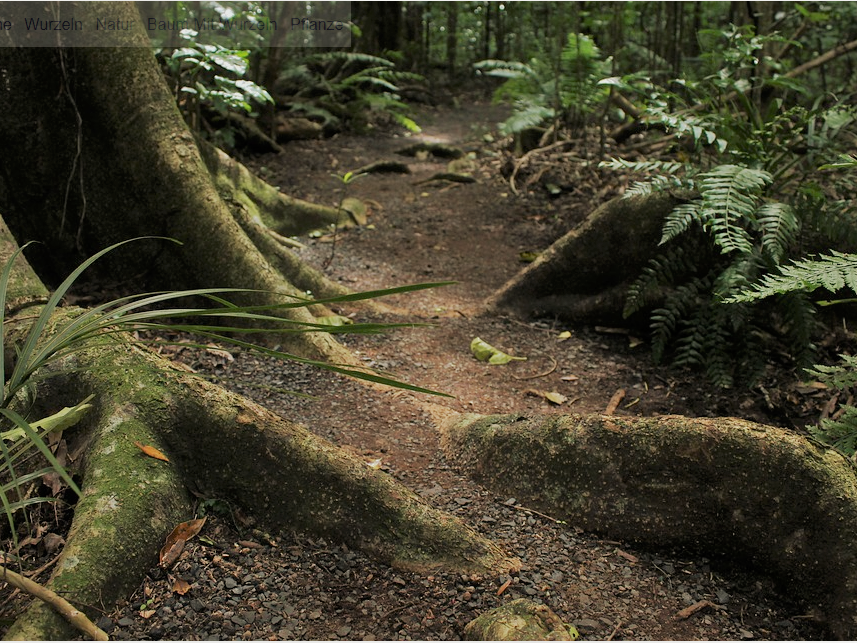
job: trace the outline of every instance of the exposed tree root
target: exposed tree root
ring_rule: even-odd
[[[485,310],[492,313],[510,311],[521,316],[557,316],[574,322],[616,323],[621,321],[626,289],[655,254],[665,216],[688,195],[674,195],[667,193],[655,193],[647,196],[615,199],[599,207],[589,215],[585,221],[558,240],[504,285],[485,302]]]
[[[857,637],[857,479],[853,466],[836,452],[819,448],[792,432],[731,418],[695,419],[672,416],[646,419],[597,416],[468,415],[449,418],[442,429],[444,453],[495,492],[516,497],[523,504],[538,508],[583,529],[661,549],[677,547],[751,565],[785,583],[789,593],[821,611],[834,635],[848,640]]]

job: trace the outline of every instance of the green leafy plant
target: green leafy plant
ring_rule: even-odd
[[[129,240],[105,248],[82,263],[57,287],[32,324],[23,344],[16,348],[16,360],[11,372],[0,359],[0,380],[5,382],[0,408],[0,414],[5,424],[0,426],[0,501],[15,539],[15,515],[28,506],[53,500],[45,497],[29,497],[25,487],[48,473],[57,473],[78,496],[81,492],[71,476],[53,454],[46,441],[47,433],[71,426],[81,418],[88,408],[89,398],[76,406],[35,422],[28,421],[20,408],[37,377],[42,377],[44,367],[81,350],[97,338],[119,342],[128,341],[123,333],[138,331],[154,331],[158,337],[165,337],[165,331],[183,332],[264,355],[311,365],[360,379],[425,393],[442,394],[402,382],[367,369],[336,365],[297,356],[237,338],[231,334],[328,332],[333,333],[378,333],[390,328],[410,326],[414,324],[355,324],[335,326],[322,322],[294,322],[274,315],[277,311],[314,305],[357,301],[444,285],[450,282],[418,284],[315,300],[289,297],[283,303],[266,306],[237,306],[228,301],[229,297],[253,292],[245,289],[209,288],[140,294],[120,298],[83,311],[48,333],[52,318],[66,293],[83,272],[104,255],[136,240]],[[0,275],[0,301],[5,301],[13,264],[22,251],[22,247],[7,261]],[[183,301],[189,298],[201,298],[212,304],[206,307],[171,306],[172,302]],[[22,464],[36,453],[44,457],[47,465],[29,468],[22,474]],[[7,344],[5,308],[0,308],[0,338]],[[151,344],[175,344],[167,339],[156,339]],[[248,321],[255,325],[252,329],[238,324]],[[202,348],[203,343],[182,344]]]
[[[799,89],[794,81],[776,73],[781,68],[764,57],[764,48],[783,39],[755,36],[750,28],[732,28],[702,33],[702,40],[707,49],[701,60],[714,69],[700,80],[677,79],[668,90],[649,85],[647,115],[665,125],[670,133],[693,143],[694,162],[682,150],[682,163],[657,161],[630,163],[613,159],[601,166],[656,175],[654,179],[630,188],[628,195],[684,188],[690,195],[665,218],[660,245],[663,251],[653,258],[630,288],[625,308],[626,317],[651,308],[652,352],[657,361],[668,355],[675,364],[703,367],[717,385],[732,386],[739,371],[750,384],[765,366],[765,343],[772,332],[780,336],[800,367],[812,364],[815,305],[801,292],[791,292],[764,306],[748,301],[725,308],[723,301],[809,248],[857,242],[850,200],[830,196],[848,191],[818,185],[818,159],[837,150],[840,135],[854,120],[853,110],[819,99],[807,107],[764,93],[785,87]]]
[[[475,63],[474,68],[478,73],[507,80],[495,91],[494,102],[510,102],[513,106],[513,114],[500,126],[503,135],[518,133],[528,128],[552,122],[555,127],[566,126],[579,131],[584,125],[587,118],[608,97],[608,89],[598,83],[608,72],[598,48],[590,37],[583,34],[570,33],[558,56],[537,56],[528,63],[490,59]]]
[[[289,65],[278,81],[278,86],[282,92],[291,96],[289,101],[291,111],[322,122],[324,127],[340,127],[345,122],[354,127],[360,128],[368,125],[372,119],[387,116],[411,132],[421,132],[420,128],[412,118],[410,107],[401,99],[401,83],[420,83],[425,79],[418,74],[396,70],[394,62],[383,57],[353,52],[326,52],[309,56],[297,64]]]
[[[252,81],[244,78],[249,68],[249,50],[230,49],[217,45],[195,43],[191,41],[188,45],[175,50],[168,59],[167,64],[176,88],[176,98],[188,122],[195,131],[200,131],[202,122],[202,107],[206,106],[222,116],[230,112],[252,113],[255,105],[273,104],[273,99],[266,89]]]

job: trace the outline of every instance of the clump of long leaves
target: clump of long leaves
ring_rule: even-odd
[[[15,514],[32,505],[55,500],[47,497],[28,497],[25,487],[52,473],[58,474],[71,490],[80,496],[80,490],[64,466],[58,461],[47,444],[47,434],[73,426],[87,411],[89,398],[74,407],[32,423],[13,407],[32,385],[40,369],[85,348],[96,338],[106,338],[121,342],[127,341],[126,332],[145,330],[160,332],[171,331],[186,332],[268,356],[312,365],[356,378],[423,393],[444,394],[405,383],[369,370],[308,359],[237,338],[230,334],[327,332],[332,333],[378,333],[396,327],[415,326],[411,324],[353,324],[338,326],[322,323],[292,321],[276,315],[280,311],[317,304],[328,304],[370,299],[445,285],[452,282],[425,283],[321,299],[288,298],[284,303],[265,306],[237,306],[228,301],[227,297],[259,291],[234,288],[209,288],[141,294],[123,297],[86,310],[66,323],[46,333],[54,313],[69,289],[85,270],[104,255],[135,240],[131,239],[105,248],[79,265],[53,293],[41,310],[22,345],[16,348],[16,362],[10,373],[0,359],[0,381],[4,382],[0,411],[4,426],[0,426],[0,500],[17,548]],[[5,303],[13,265],[24,248],[15,251],[0,273],[0,301]],[[203,298],[212,303],[206,307],[169,307],[170,303],[191,297]],[[23,474],[23,464],[38,453],[44,457],[46,465]],[[5,346],[7,322],[4,307],[0,307],[0,338]],[[253,329],[240,324],[248,322],[255,324]],[[155,343],[172,343],[163,338]]]

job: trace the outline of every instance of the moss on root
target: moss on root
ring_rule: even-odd
[[[791,594],[821,609],[836,637],[853,638],[857,633],[857,557],[853,544],[857,536],[857,477],[851,463],[835,452],[823,450],[791,432],[733,418],[695,419],[674,416],[644,419],[601,416],[465,416],[450,419],[442,429],[445,454],[485,485],[584,529],[657,548],[678,547],[739,561],[760,568],[786,584]]]

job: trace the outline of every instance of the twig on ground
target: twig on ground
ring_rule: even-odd
[[[623,623],[619,621],[612,632],[606,640],[609,641],[613,640],[613,639],[620,629],[622,627]]]
[[[95,625],[82,613],[64,599],[45,587],[10,570],[4,566],[0,566],[0,578],[17,588],[41,600],[46,603],[65,619],[74,627],[82,632],[93,640],[105,641],[109,640],[107,634]]]
[[[540,378],[540,377],[544,377],[552,373],[556,370],[558,365],[557,361],[553,357],[548,355],[547,357],[552,361],[552,366],[547,370],[543,372],[532,375],[525,376],[519,377],[513,374],[512,377],[517,380],[521,381]]]

